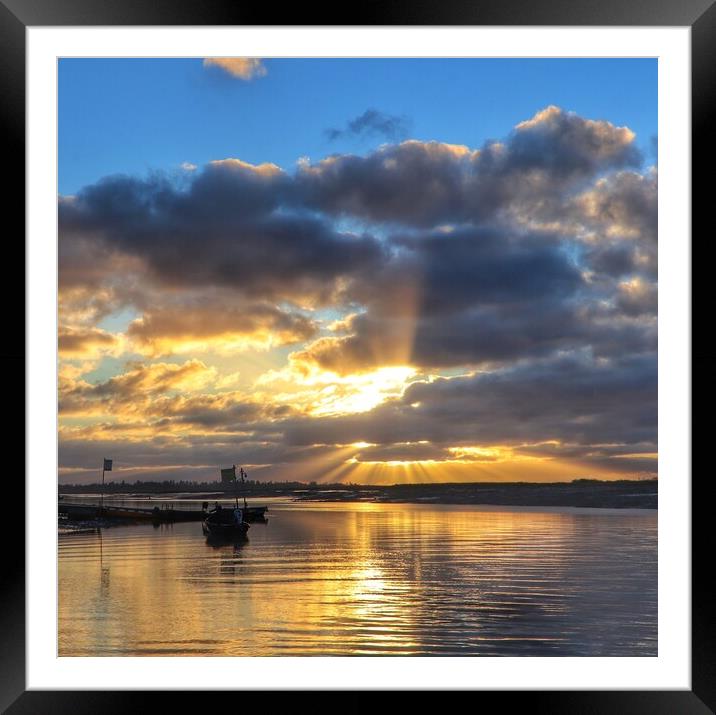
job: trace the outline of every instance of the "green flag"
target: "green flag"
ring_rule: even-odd
[[[230,468],[221,469],[221,482],[227,482],[236,481],[235,465]]]

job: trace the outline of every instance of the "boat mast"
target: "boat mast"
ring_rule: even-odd
[[[245,484],[246,473],[241,466],[240,471],[240,472],[242,484]],[[244,505],[244,509],[246,512],[247,507],[246,492],[244,488],[243,497]]]
[[[235,490],[235,505],[237,509],[239,508],[238,499],[238,484]],[[236,475],[236,466],[234,463],[233,467],[234,479],[235,484],[237,484]]]

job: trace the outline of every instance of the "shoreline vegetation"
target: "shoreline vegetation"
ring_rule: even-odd
[[[493,482],[377,485],[247,481],[240,486],[241,495],[251,498],[284,497],[295,501],[460,504],[478,505],[658,509],[658,479],[605,481],[590,479],[577,479],[570,482],[546,483],[522,482]],[[233,498],[237,487],[232,483],[165,480],[161,481],[109,482],[104,485],[104,497],[141,498],[170,495],[176,499],[200,499]],[[101,484],[59,484],[59,496],[100,494]]]

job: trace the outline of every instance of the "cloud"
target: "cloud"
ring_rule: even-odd
[[[159,175],[143,180],[120,176],[108,178],[79,192],[72,202],[59,201],[61,269],[66,264],[74,282],[82,280],[80,266],[89,266],[84,280],[100,285],[104,275],[140,276],[145,287],[148,281],[172,289],[221,286],[258,299],[310,299],[326,302],[331,298],[339,280],[373,269],[381,260],[384,249],[372,236],[340,233],[328,222],[305,212],[291,213],[277,210],[287,189],[288,178],[275,166],[267,164],[254,166],[234,159],[212,163],[192,177],[187,189],[177,187]],[[89,259],[81,249],[90,244]]]
[[[58,332],[58,347],[61,357],[66,358],[94,357],[103,353],[111,353],[119,344],[119,339],[114,335],[98,328],[76,328],[60,326]]]
[[[596,363],[584,357],[564,357],[498,371],[413,383],[401,396],[366,413],[347,416],[310,417],[263,402],[252,402],[235,394],[163,395],[152,401],[150,410],[137,412],[142,421],[109,423],[62,430],[60,446],[61,464],[74,469],[92,467],[102,451],[139,468],[168,466],[167,454],[175,465],[215,465],[227,461],[273,468],[293,462],[293,478],[320,476],[321,464],[345,465],[428,460],[440,464],[495,464],[524,459],[562,462],[570,476],[607,472],[628,475],[656,472],[656,363],[634,359]],[[138,379],[151,388],[154,379]]]
[[[657,371],[654,356],[632,357],[616,360],[594,360],[588,357],[567,356],[547,359],[483,373],[411,383],[400,398],[386,403],[365,414],[288,422],[285,426],[285,439],[290,444],[346,444],[358,442],[381,445],[428,441],[434,445],[513,445],[557,441],[583,445],[604,444],[655,444],[657,432]]]
[[[153,356],[211,350],[235,352],[250,349],[264,349],[304,341],[313,337],[317,331],[315,323],[301,314],[285,312],[268,303],[245,303],[225,294],[204,294],[191,300],[178,302],[166,302],[147,309],[142,316],[131,322],[127,329],[127,336],[136,350]]]
[[[657,203],[658,197],[657,174],[654,169],[645,174],[633,172],[619,172],[613,175],[599,179],[591,188],[575,197],[570,208],[572,212],[586,228],[590,229],[596,234],[605,234],[610,238],[627,240],[631,239],[654,243],[657,241]]]
[[[216,370],[193,358],[182,364],[164,363],[145,364],[141,363],[130,364],[128,371],[114,376],[102,382],[93,383],[68,377],[60,381],[59,389],[60,393],[59,410],[61,415],[80,414],[99,414],[116,415],[118,411],[141,414],[147,407],[148,401],[155,400],[161,395],[175,391],[185,392],[204,389],[216,379]]]
[[[657,237],[658,229],[658,178],[656,170],[652,169],[644,174],[632,172],[620,172],[600,179],[586,191],[576,196],[564,211],[577,223],[579,233],[585,242],[587,262],[593,270],[617,277],[638,273],[642,273],[652,279],[656,279],[658,268]]]
[[[349,215],[370,221],[402,223],[423,226],[458,219],[465,216],[466,185],[471,172],[474,153],[466,147],[434,142],[422,142],[410,140],[396,145],[384,146],[365,157],[350,155],[333,156],[313,164],[299,166],[296,178],[296,188],[305,203],[329,214]]]
[[[309,476],[301,467],[301,463],[317,465],[325,462],[336,451],[327,447],[287,448],[279,449],[272,445],[267,446],[248,439],[234,438],[230,441],[211,440],[203,443],[199,440],[190,443],[184,440],[173,438],[143,442],[114,440],[108,431],[101,435],[96,433],[94,438],[64,435],[59,446],[60,463],[67,465],[60,470],[61,480],[69,482],[91,482],[97,479],[97,466],[106,455],[112,455],[115,480],[127,480],[159,478],[218,480],[220,467],[233,463],[244,465],[249,471],[250,478],[255,478],[260,472],[260,467],[273,464],[288,464],[291,470],[285,474],[285,479],[300,479],[305,474]]]
[[[353,459],[358,462],[430,460],[447,463],[487,463],[529,457],[567,461],[581,475],[586,467],[628,474],[655,471],[657,398],[655,361],[644,357],[599,362],[585,356],[565,356],[483,373],[413,382],[401,395],[362,414],[334,416],[309,416],[280,403],[235,394],[177,393],[183,382],[207,378],[202,365],[191,361],[181,366],[158,364],[149,369],[133,368],[120,377],[81,389],[83,398],[100,403],[96,413],[122,417],[120,421],[64,430],[61,438],[63,465],[80,467],[99,442],[137,465],[166,464],[167,453],[179,464],[217,464],[227,449],[239,462],[266,465],[305,461],[315,475],[319,456],[337,455],[340,463]]]
[[[219,68],[228,74],[242,80],[248,81],[257,77],[261,77],[266,75],[267,71],[260,58],[204,58],[203,63],[204,67],[215,67]]]
[[[630,320],[640,315],[617,284],[590,284],[560,237],[547,234],[510,232],[502,230],[469,228],[448,233],[432,232],[392,241],[402,249],[369,281],[359,284],[351,295],[366,308],[343,324],[346,335],[322,337],[292,355],[293,361],[344,374],[372,370],[381,365],[414,365],[425,368],[441,368],[506,362],[544,356],[559,350],[588,348],[598,355],[607,355],[619,350],[648,351],[655,349],[655,324]],[[601,306],[607,296],[623,296],[607,310]],[[655,296],[655,289],[648,288],[649,295]]]
[[[538,168],[569,175],[575,172],[581,174],[590,173],[601,168],[616,168],[640,163],[642,158],[634,143],[636,135],[626,127],[618,127],[607,121],[585,119],[572,112],[566,112],[557,106],[550,106],[535,114],[533,118],[519,123],[510,137],[506,162],[510,169]],[[497,154],[498,163],[504,161],[502,151]]]
[[[378,136],[391,141],[396,141],[406,138],[410,128],[410,123],[407,117],[387,114],[374,109],[367,109],[364,113],[353,119],[348,121],[344,129],[329,128],[325,132],[328,139],[332,141],[345,138],[366,138]]]
[[[385,446],[378,446],[374,445],[363,447],[356,451],[355,460],[362,462],[395,462],[437,460],[442,461],[451,459],[452,455],[447,449],[427,443],[413,443],[408,442],[392,444]]]
[[[549,107],[513,128],[503,139],[476,148],[439,142],[401,141],[362,155],[339,154],[286,171],[270,163],[253,165],[236,158],[222,159],[181,175],[111,176],[59,200],[61,454],[63,467],[82,468],[112,443],[128,462],[158,471],[165,466],[198,470],[226,459],[270,467],[284,463],[307,478],[377,462],[431,462],[447,464],[561,463],[570,474],[654,472],[656,447],[657,172],[643,169],[631,130]],[[392,128],[370,113],[346,125],[358,136]],[[147,358],[118,370],[116,357]],[[166,356],[198,354],[203,358],[179,363]]]
[[[616,305],[620,312],[626,315],[632,316],[651,315],[656,316],[658,301],[658,294],[656,284],[646,282],[637,278],[630,281],[624,282],[619,284],[616,299]]]
[[[635,135],[628,129],[603,121],[587,120],[553,106],[517,126],[504,142],[488,142],[479,150],[437,142],[408,141],[383,147],[365,157],[347,155],[330,157],[315,164],[300,166],[297,181],[307,203],[329,213],[351,215],[368,220],[419,226],[435,226],[441,223],[491,220],[502,211],[526,210],[555,202],[587,180],[606,170],[639,166],[643,158],[634,144]]]
[[[481,150],[435,142],[410,141],[384,147],[365,157],[343,155],[300,166],[292,176],[271,164],[252,165],[237,159],[218,160],[188,175],[180,187],[158,174],[144,180],[120,176],[107,178],[59,202],[61,287],[108,285],[121,274],[124,294],[129,280],[146,286],[147,281],[170,288],[223,285],[254,299],[282,299],[327,304],[351,281],[358,283],[391,262],[393,253],[407,250],[405,238],[396,243],[381,241],[366,233],[339,233],[334,224],[335,215],[347,215],[367,221],[401,224],[407,228],[424,226],[496,224],[507,241],[520,216],[542,214],[542,221],[571,212],[577,231],[601,232],[605,220],[634,232],[641,226],[652,236],[655,204],[643,194],[649,183],[636,173],[625,173],[580,193],[569,193],[610,168],[634,163],[633,133],[605,122],[592,122],[552,108],[519,125],[503,144],[490,143]],[[610,256],[618,254],[624,267],[651,261],[648,251],[633,245],[631,251],[610,244],[624,238],[608,234],[609,243],[591,244],[595,268],[615,262]],[[465,230],[454,232],[456,246]]]

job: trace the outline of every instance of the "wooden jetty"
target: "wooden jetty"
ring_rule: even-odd
[[[171,522],[188,521],[203,521],[208,513],[206,509],[198,510],[168,508],[156,506],[152,508],[146,508],[85,504],[74,504],[61,501],[58,505],[58,514],[66,515],[69,520],[85,520],[99,518],[129,521]],[[269,507],[247,507],[245,517],[247,521],[262,521]]]

